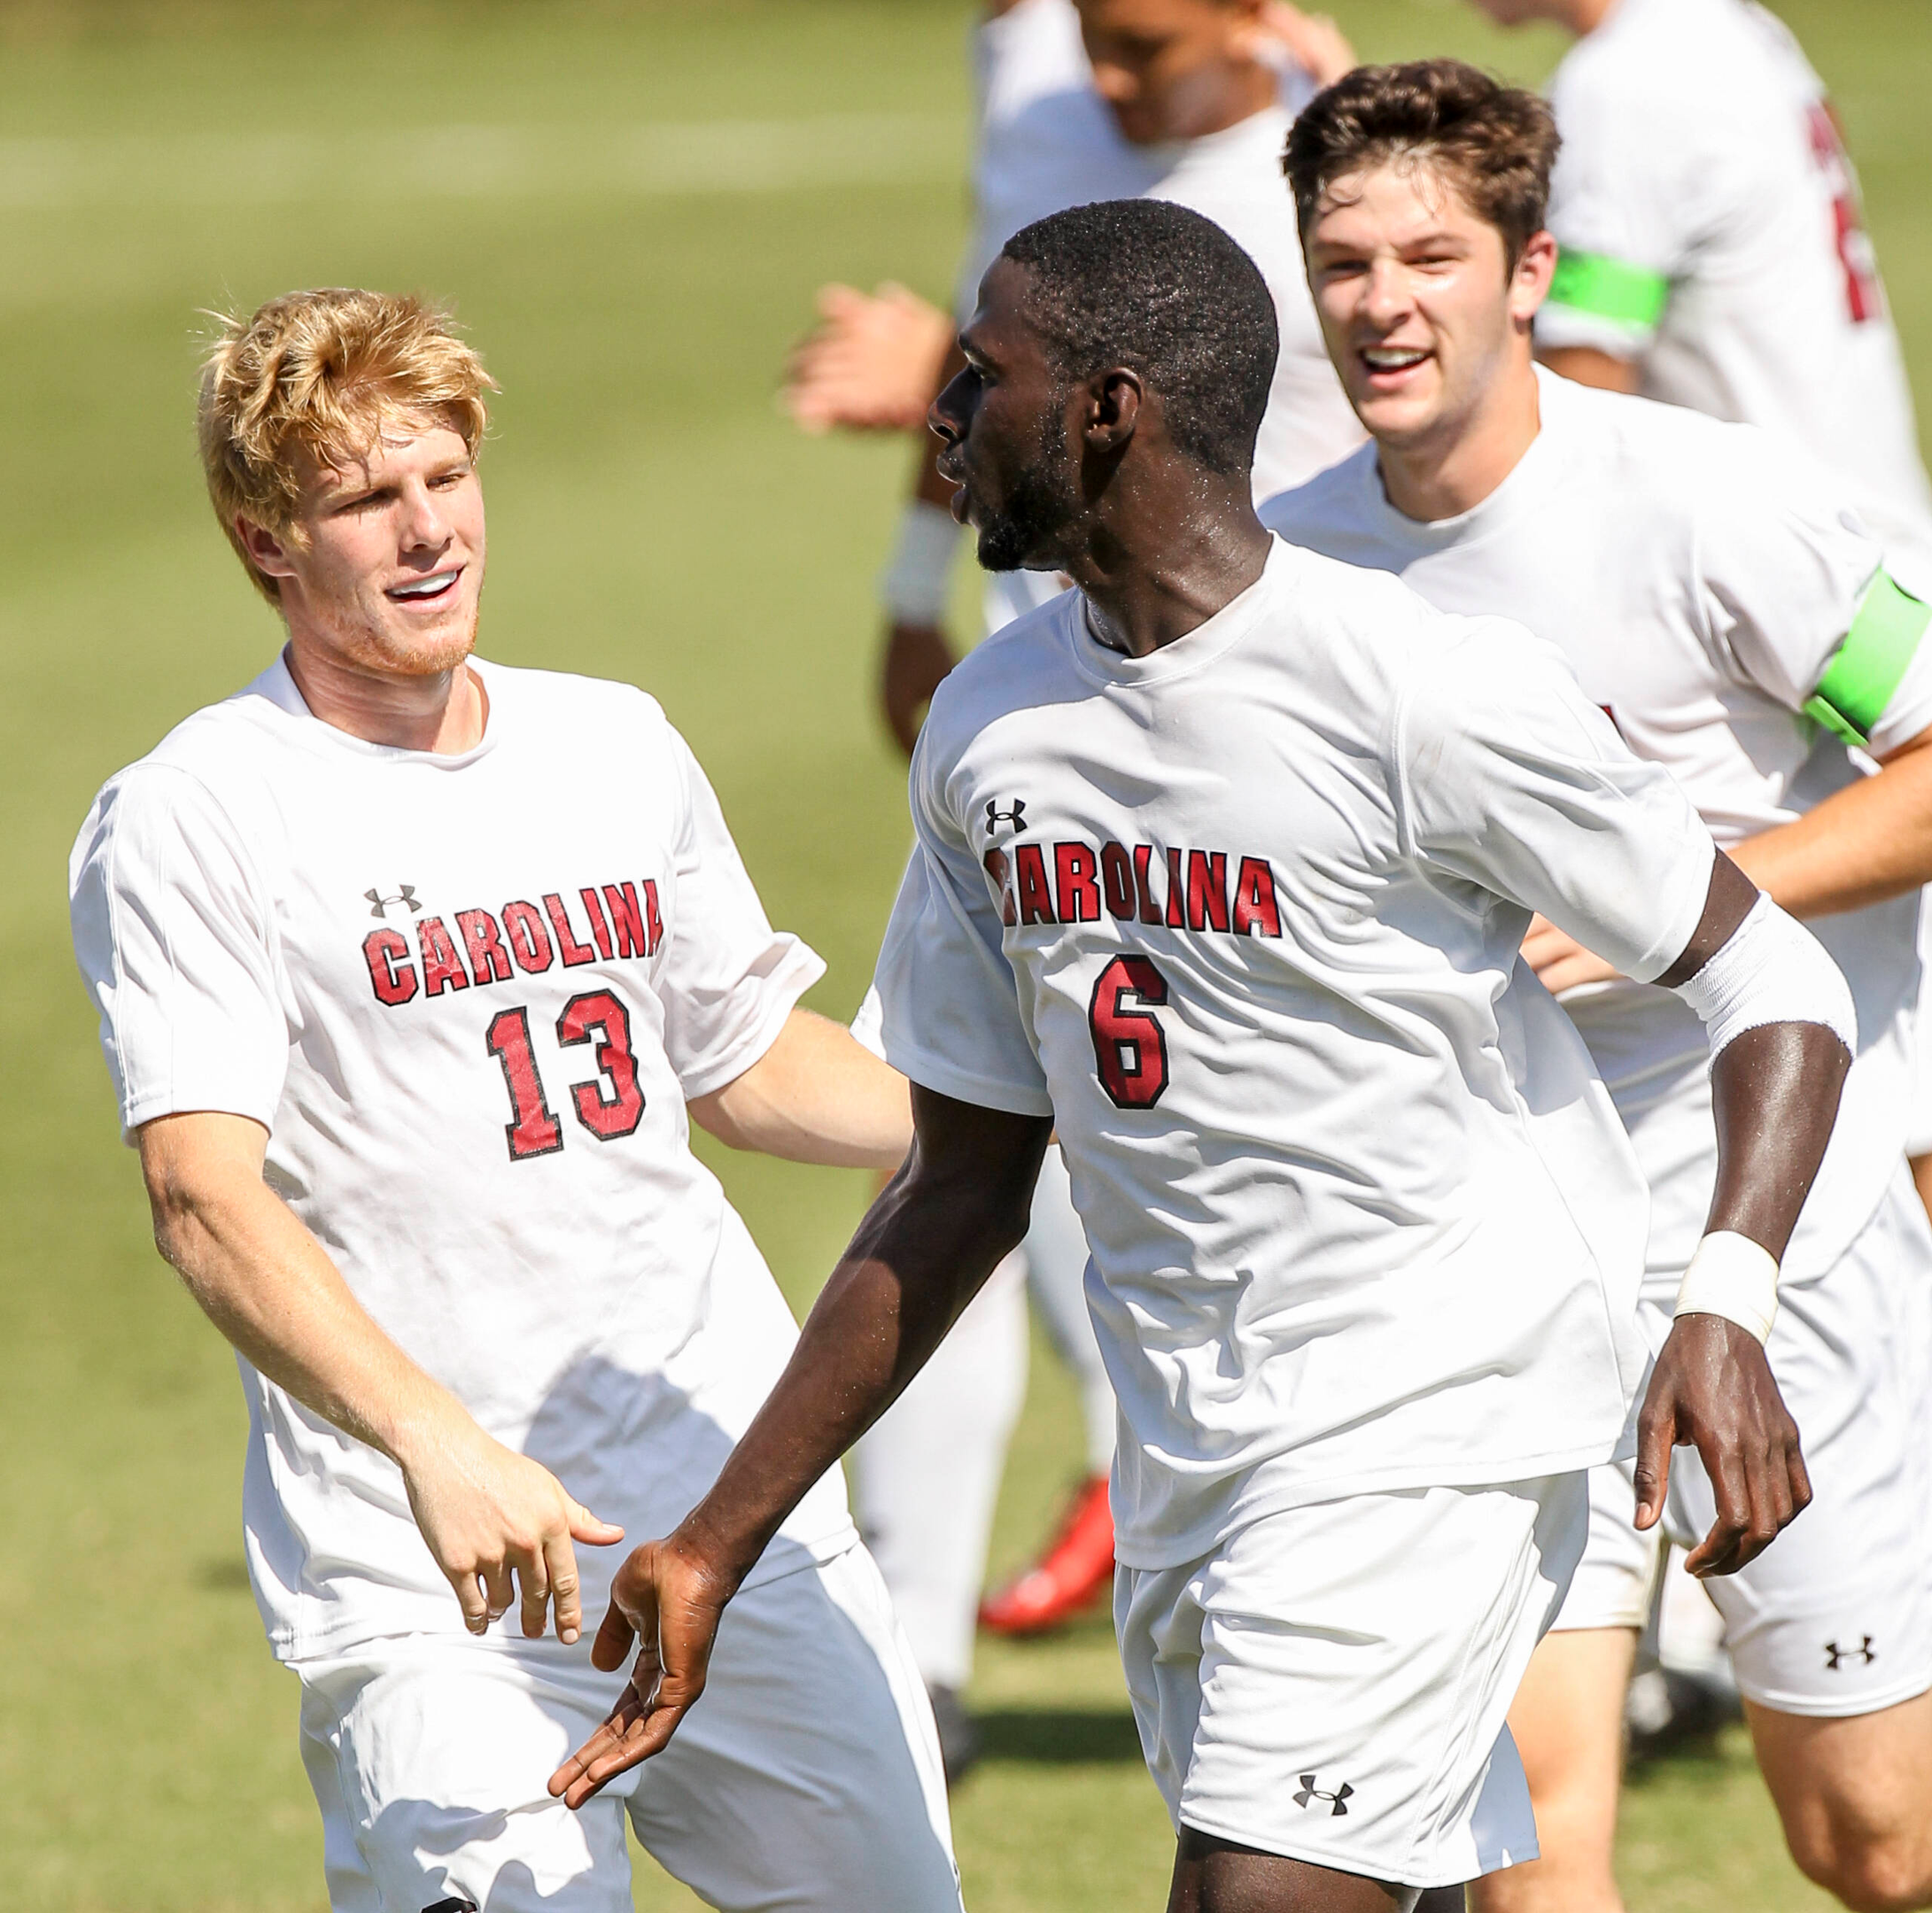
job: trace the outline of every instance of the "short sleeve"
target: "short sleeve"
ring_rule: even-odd
[[[1594,56],[1560,72],[1551,99],[1563,139],[1552,177],[1547,225],[1559,244],[1559,260],[1550,294],[1535,323],[1539,345],[1592,347],[1625,358],[1639,357],[1654,339],[1674,281],[1684,275],[1694,250],[1696,196],[1682,175],[1683,129],[1657,122],[1670,112],[1669,102],[1647,97],[1655,88],[1626,89]]]
[[[1651,981],[1680,956],[1703,914],[1715,854],[1711,836],[1669,772],[1631,754],[1602,712],[1587,700],[1563,654],[1520,627],[1499,620],[1473,621],[1414,674],[1401,701],[1394,735],[1399,785],[1409,848],[1425,865],[1537,911],[1636,981]]]
[[[70,858],[71,919],[77,961],[100,1020],[100,1038],[127,1132],[164,1115],[206,1110],[246,1116],[272,1129],[288,1065],[291,1035],[281,991],[273,909],[233,823],[198,779],[169,767],[147,764],[124,773],[103,789],[81,829]]]
[[[725,823],[715,793],[683,738],[667,727],[686,797],[678,839],[672,908],[665,945],[653,981],[664,1009],[666,1055],[688,1100],[709,1095],[741,1075],[772,1047],[801,995],[824,974],[825,964],[800,938],[773,931]]]
[[[930,720],[915,755],[911,783],[917,841],[888,926],[873,987],[881,1003],[885,1057],[912,1082],[956,1100],[1017,1114],[1051,1117],[1052,1108],[1045,1080],[1020,1008],[1015,980],[1002,947],[1002,927],[987,879],[957,822],[946,815],[943,792],[935,790]]]
[[[1931,612],[1886,573],[1882,547],[1820,467],[1757,430],[1731,427],[1726,433],[1738,448],[1722,483],[1699,487],[1697,556],[1706,625],[1719,663],[1795,712],[1803,712],[1851,742],[1884,754],[1932,724],[1932,648],[1923,642]]]

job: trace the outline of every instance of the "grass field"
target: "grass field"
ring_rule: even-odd
[[[869,4],[226,5],[0,7],[0,1349],[1,1603],[14,1646],[0,1661],[0,1909],[48,1913],[286,1913],[322,1908],[317,1822],[296,1754],[294,1683],[269,1661],[241,1571],[237,1512],[243,1414],[229,1356],[156,1260],[66,945],[63,859],[91,792],[180,716],[252,676],[277,640],[209,520],[193,460],[190,413],[197,311],[321,282],[422,288],[454,301],[504,387],[486,470],[493,557],[483,641],[493,656],[638,679],[660,695],[710,768],[774,918],[805,933],[832,964],[814,1003],[844,1013],[861,993],[904,843],[902,773],[868,710],[871,585],[906,456],[898,445],[804,442],[775,413],[773,373],[821,278],[899,276],[942,294],[963,226],[964,4]],[[986,1649],[975,1691],[992,1753],[954,1803],[970,1902],[982,1913],[1158,1907],[1169,1838],[1137,1755],[1106,1629],[1098,1621],[1052,1644]],[[1785,9],[1837,89],[1921,392],[1932,391],[1932,136],[1918,85],[1932,41],[1922,0],[1796,0]],[[1812,1908],[1741,1748],[1655,1769],[1631,1794],[1622,1851],[1634,1907]],[[795,1302],[806,1302],[861,1206],[858,1180],[733,1159],[722,1171]],[[1332,0],[1369,56],[1460,50],[1537,79],[1557,50],[1548,37],[1498,38],[1454,0]],[[1041,1358],[1002,1508],[996,1568],[1034,1543],[1076,1451],[1068,1390]],[[639,1907],[693,1904],[645,1865]]]

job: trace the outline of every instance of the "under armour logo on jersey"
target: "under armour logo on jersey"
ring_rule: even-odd
[[[1024,815],[1027,807],[1024,800],[1016,798],[1010,808],[1004,809],[997,807],[997,799],[988,799],[986,805],[988,835],[995,835],[1002,821],[1009,822],[1016,833],[1025,831]]]
[[[1331,1817],[1345,1816],[1348,1811],[1345,1802],[1353,1795],[1354,1788],[1345,1781],[1336,1792],[1320,1790],[1315,1784],[1318,1777],[1314,1774],[1301,1774],[1300,1787],[1293,1797],[1298,1806],[1305,1809],[1314,1801],[1320,1801],[1331,1806]]]
[[[1835,1640],[1825,1646],[1828,1671],[1838,1671],[1845,1662],[1854,1661],[1866,1666],[1877,1659],[1871,1635],[1866,1633],[1859,1646],[1843,1649]]]
[[[364,895],[372,905],[371,917],[380,919],[384,919],[387,907],[393,903],[406,904],[410,914],[420,914],[423,907],[416,900],[414,886],[407,883],[400,885],[398,893],[385,896],[374,887],[365,891]]]

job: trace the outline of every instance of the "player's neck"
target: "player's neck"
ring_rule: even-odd
[[[1455,517],[1479,507],[1512,474],[1540,430],[1540,391],[1533,365],[1526,359],[1494,382],[1468,414],[1445,423],[1439,432],[1401,445],[1378,444],[1378,465],[1385,492],[1391,505],[1406,517],[1427,523]]]
[[[324,723],[361,740],[390,747],[455,756],[474,748],[482,740],[488,716],[488,699],[479,678],[463,663],[445,671],[420,677],[378,672],[292,633],[283,658],[311,715]]]
[[[1165,501],[1150,498],[1112,524],[1098,527],[1084,553],[1068,561],[1066,569],[1086,595],[1090,624],[1098,641],[1130,657],[1145,657],[1199,628],[1258,581],[1264,568],[1272,539],[1256,517],[1244,481],[1239,491],[1217,498],[1189,498],[1184,492]]]

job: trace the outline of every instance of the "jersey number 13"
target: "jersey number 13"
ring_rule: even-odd
[[[570,1096],[578,1124],[601,1141],[612,1141],[632,1134],[640,1124],[646,1105],[631,1044],[628,1012],[619,999],[609,990],[595,990],[572,997],[556,1018],[555,1035],[560,1047],[592,1044],[597,1077],[571,1086]],[[513,1162],[553,1153],[563,1148],[563,1127],[547,1104],[534,1055],[527,1007],[502,1010],[490,1023],[485,1043],[500,1065],[509,1093],[514,1119],[505,1127],[508,1152]]]

